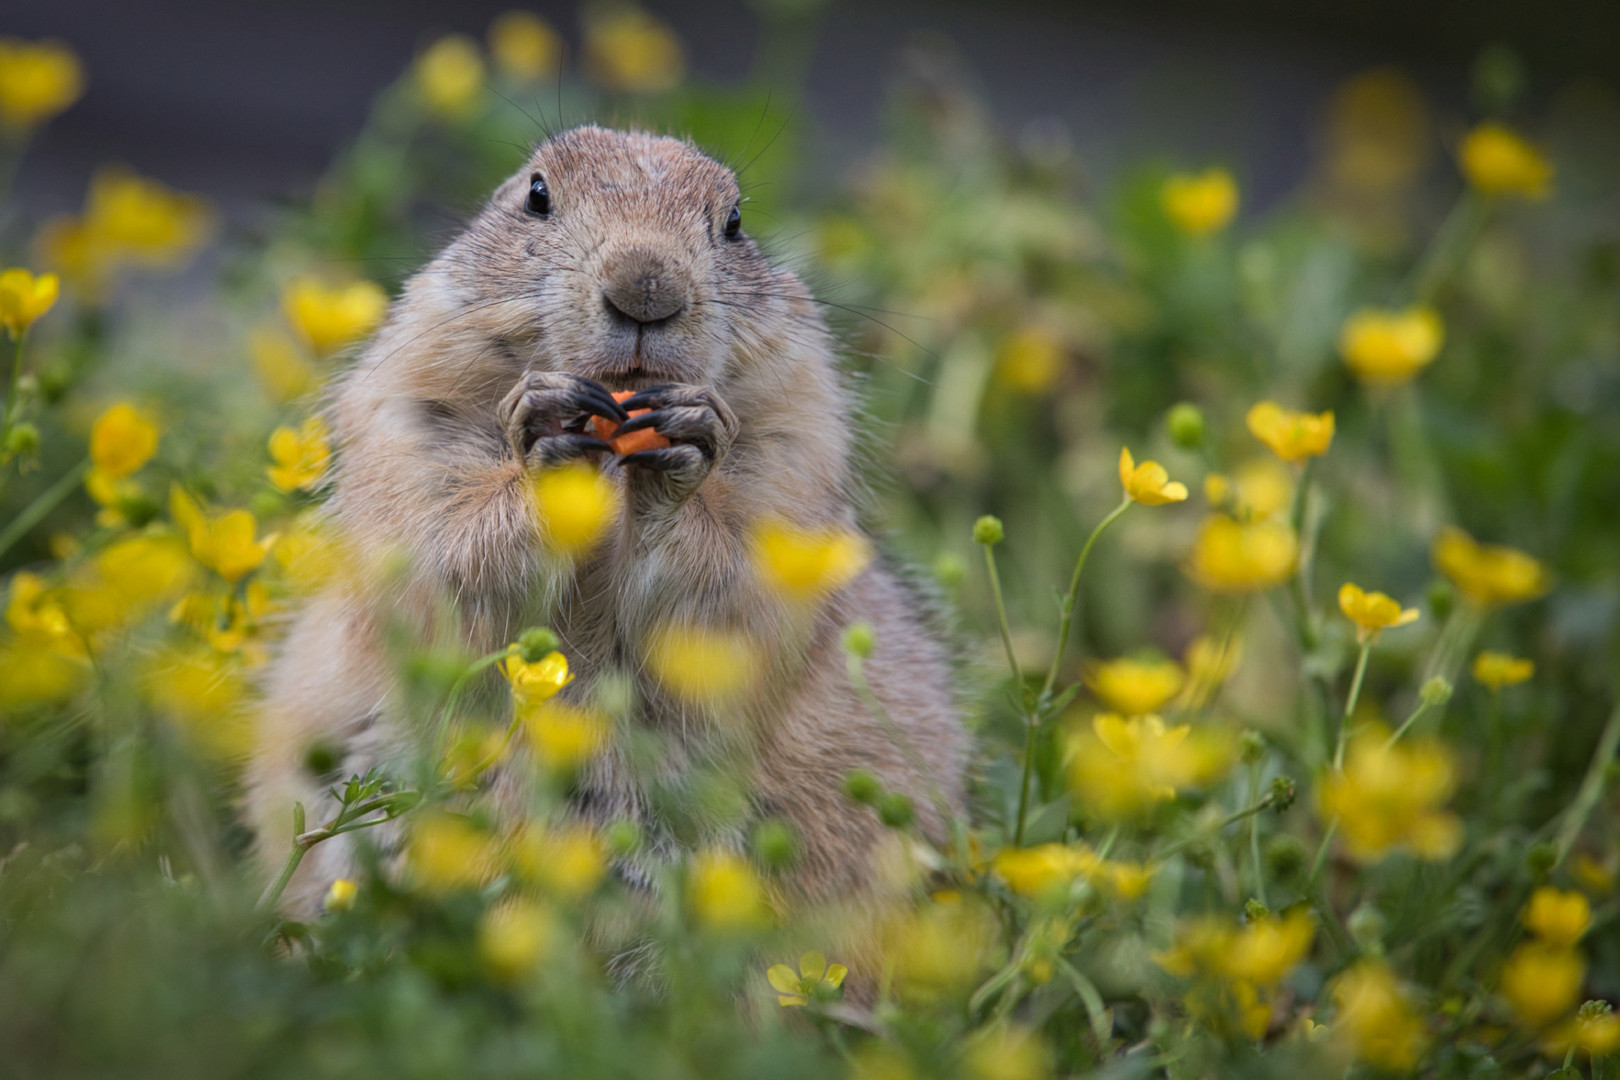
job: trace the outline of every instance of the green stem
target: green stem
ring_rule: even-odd
[[[1608,768],[1620,745],[1620,703],[1617,703],[1604,728],[1577,795],[1566,812],[1557,837],[1555,867],[1561,865],[1570,852],[1584,824],[1602,797]]]
[[[1316,630],[1309,589],[1310,567],[1314,544],[1307,542],[1304,529],[1310,486],[1312,482],[1316,458],[1307,458],[1300,474],[1289,511],[1289,521],[1298,545],[1298,562],[1290,586],[1298,611],[1297,631],[1302,648],[1308,652],[1316,646]]]
[[[1035,755],[1038,731],[1038,714],[1032,710],[1027,717],[1025,746],[1014,837],[1014,847],[1021,847],[1023,842],[1033,771],[1033,761]]]
[[[1198,832],[1183,838],[1150,858],[1150,865],[1160,864],[1198,840],[1202,839],[1207,835],[1213,835],[1236,823],[1260,813],[1272,805],[1272,799],[1269,794],[1252,805],[1232,813],[1207,832]]]
[[[1304,887],[1302,891],[1305,896],[1312,896],[1316,895],[1318,881],[1325,864],[1326,856],[1338,827],[1339,819],[1335,816],[1328,824],[1314,859]]]
[[[1488,217],[1486,201],[1466,190],[1442,224],[1431,247],[1414,274],[1409,292],[1417,305],[1431,305],[1476,240]]]
[[[1009,665],[1022,702],[1024,691],[1024,677],[1014,651],[999,575],[992,545],[983,544],[983,552],[997,616],[1000,633]]]
[[[1258,835],[1258,815],[1250,815],[1247,826],[1250,854],[1253,865],[1255,896],[1262,905],[1268,905],[1264,882],[1264,874]],[[1260,777],[1264,762],[1256,761],[1250,767],[1250,800],[1258,800],[1260,788]]]
[[[0,531],[0,556],[2,556],[80,485],[90,470],[91,461],[87,458],[61,477],[40,495]]]
[[[1345,749],[1348,739],[1348,733],[1359,698],[1372,647],[1372,640],[1362,643],[1353,679],[1339,727],[1332,767],[1336,770],[1342,770]]]
[[[1132,505],[1132,501],[1128,496],[1094,528],[1085,543],[1077,560],[1061,613],[1059,640],[1042,691],[1042,698],[1049,696],[1057,681],[1062,660],[1068,644],[1074,610],[1077,604],[1082,572],[1091,550],[1100,535]]]
[[[23,365],[24,347],[27,336],[27,328],[14,336],[14,352],[8,392],[3,415],[3,424],[0,424],[0,448],[5,445],[10,433],[18,404],[20,377]]]

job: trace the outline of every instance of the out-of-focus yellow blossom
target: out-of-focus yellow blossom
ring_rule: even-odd
[[[1411,185],[1432,155],[1433,137],[1428,109],[1421,92],[1409,77],[1392,68],[1371,70],[1351,78],[1336,91],[1328,111],[1326,168],[1333,184],[1347,191],[1378,197],[1397,192]]]
[[[1089,661],[1083,666],[1082,681],[1109,709],[1128,716],[1156,713],[1179,693],[1183,686],[1185,677],[1181,667],[1173,661],[1162,657],[1138,658],[1127,657],[1108,661]]]
[[[1343,772],[1331,771],[1322,777],[1317,794],[1324,819],[1338,818],[1350,855],[1360,861],[1376,860],[1395,848],[1408,849],[1424,860],[1450,859],[1464,840],[1462,820],[1442,809],[1456,786],[1456,770],[1451,752],[1437,740],[1411,740],[1389,746],[1389,731],[1380,724],[1368,724],[1350,740]]]
[[[1136,464],[1128,448],[1122,447],[1119,463],[1119,476],[1126,498],[1144,505],[1154,506],[1183,501],[1189,496],[1185,485],[1178,481],[1169,481],[1167,471],[1155,461],[1144,461],[1140,465]]]
[[[26,709],[65,702],[90,680],[91,670],[89,664],[48,645],[19,641],[0,644],[0,709]]]
[[[1152,873],[1146,866],[1102,859],[1089,846],[1082,844],[1063,844],[1053,842],[1026,848],[1007,848],[998,853],[992,863],[993,869],[1015,893],[1033,899],[1039,899],[1060,889],[1065,891],[1075,879],[1083,877],[1093,885],[1127,901],[1138,899],[1151,883]]]
[[[280,490],[290,492],[315,487],[327,471],[331,453],[326,425],[320,417],[310,417],[297,429],[283,426],[275,429],[268,442],[268,449],[274,464],[266,468],[269,479]]]
[[[1203,494],[1212,507],[1223,507],[1232,495],[1232,480],[1228,475],[1217,472],[1211,472],[1205,475],[1203,483]]]
[[[734,701],[751,686],[761,669],[764,660],[744,633],[714,628],[669,625],[654,632],[649,640],[647,654],[648,669],[662,687],[683,701],[713,707],[721,707]]]
[[[1570,861],[1571,875],[1580,886],[1590,894],[1603,898],[1615,890],[1616,876],[1613,870],[1587,853],[1579,852]]]
[[[688,867],[687,898],[692,913],[697,922],[712,929],[730,931],[760,928],[767,924],[769,916],[762,884],[749,863],[737,854],[720,850],[705,850],[694,855]]]
[[[1199,529],[1188,568],[1189,575],[1201,585],[1217,592],[1238,593],[1262,590],[1284,583],[1292,576],[1298,555],[1297,539],[1292,529],[1285,523],[1271,520],[1240,522],[1228,516],[1216,514],[1206,517]]]
[[[331,286],[315,276],[294,277],[283,289],[281,300],[283,312],[288,322],[308,346],[318,355],[326,356],[371,333],[383,319],[388,307],[388,294],[374,282],[363,280]]]
[[[1591,923],[1591,906],[1585,895],[1574,891],[1565,892],[1550,886],[1542,886],[1535,890],[1523,915],[1523,921],[1527,928],[1549,946],[1572,947],[1585,933]]]
[[[269,590],[262,582],[255,581],[248,584],[239,597],[234,592],[213,596],[203,593],[194,593],[182,598],[170,612],[171,621],[189,626],[207,640],[212,647],[222,653],[238,653],[249,667],[259,666],[268,659],[268,648],[260,636],[265,619],[272,609]]]
[[[885,931],[885,954],[892,964],[895,982],[900,995],[909,1000],[927,1002],[966,993],[989,966],[1003,959],[996,917],[974,896],[957,894],[898,915]]]
[[[555,772],[570,773],[602,750],[609,742],[610,728],[608,718],[596,710],[573,705],[559,700],[551,700],[534,706],[517,703],[526,735],[542,767]]]
[[[154,709],[170,718],[198,749],[221,761],[244,761],[254,746],[252,714],[245,700],[248,688],[240,667],[214,649],[200,646],[167,647],[145,661],[140,678],[141,694]]]
[[[584,18],[584,56],[587,67],[595,79],[608,89],[632,93],[654,93],[668,90],[678,85],[684,74],[685,64],[682,48],[675,34],[665,23],[636,6],[615,5],[604,8],[587,8]]]
[[[1357,378],[1371,385],[1387,386],[1406,382],[1435,359],[1444,341],[1444,328],[1438,313],[1428,307],[1412,307],[1403,311],[1368,309],[1357,311],[1345,323],[1338,338],[1340,354]]]
[[[1190,643],[1183,657],[1183,663],[1188,674],[1183,693],[1178,703],[1183,708],[1201,708],[1218,687],[1225,683],[1241,658],[1241,643],[1235,635],[1229,635],[1223,645],[1207,634],[1201,634]]]
[[[417,817],[411,828],[407,860],[413,880],[427,892],[439,893],[477,888],[494,877],[498,868],[495,847],[491,838],[463,817],[437,811],[423,813]]]
[[[1053,334],[1041,327],[1033,326],[1019,330],[1003,339],[996,351],[995,374],[998,381],[1013,390],[1027,394],[1040,394],[1050,389],[1062,371],[1064,359],[1062,344]]]
[[[1261,401],[1250,408],[1245,419],[1248,430],[1283,460],[1293,462],[1324,454],[1329,448],[1335,434],[1335,419],[1332,411],[1315,414],[1285,410],[1275,402]]]
[[[1554,169],[1546,156],[1515,132],[1496,122],[1485,122],[1473,129],[1465,138],[1460,148],[1459,157],[1463,172],[1471,186],[1485,195],[1510,195],[1532,200],[1541,200],[1550,196]]]
[[[1363,643],[1376,640],[1381,631],[1410,624],[1420,618],[1417,609],[1402,609],[1398,602],[1381,592],[1367,593],[1358,586],[1347,582],[1339,589],[1338,600],[1341,611],[1357,628],[1357,641]]]
[[[550,699],[573,681],[566,655],[556,650],[530,664],[514,651],[501,660],[500,668],[510,684],[514,699],[526,705],[537,705]]]
[[[0,319],[14,339],[20,336],[55,304],[60,292],[60,279],[56,273],[35,274],[25,268],[11,268],[0,273]]]
[[[1156,714],[1127,718],[1105,712],[1092,718],[1091,732],[1078,735],[1070,742],[1068,775],[1071,788],[1079,801],[1098,816],[1114,819],[1142,814],[1161,801],[1172,798],[1179,788],[1202,785],[1218,776],[1229,764],[1231,749],[1227,741],[1211,730],[1193,731],[1188,724],[1168,729]]]
[[[1425,1050],[1428,1041],[1421,1013],[1394,973],[1382,960],[1363,960],[1354,965],[1333,983],[1331,994],[1336,1010],[1332,1025],[1333,1039],[1358,1058],[1380,1068],[1398,1072],[1410,1071]]]
[[[66,44],[51,40],[30,42],[11,37],[0,37],[0,125],[11,132],[25,134],[65,110],[80,98],[84,91],[84,76],[79,57]]]
[[[213,234],[218,217],[206,201],[142,177],[119,165],[98,169],[90,184],[83,213],[78,218],[57,218],[43,228],[37,244],[48,261],[93,298],[100,290],[110,272],[125,263],[169,270],[180,265]]]
[[[490,52],[497,66],[510,77],[525,82],[541,82],[555,75],[561,66],[563,51],[563,39],[547,21],[528,11],[514,10],[501,14],[492,22],[488,34]]]
[[[1565,1054],[1572,1048],[1583,1050],[1594,1058],[1605,1057],[1620,1048],[1620,1017],[1616,1017],[1604,1001],[1602,1008],[1594,1009],[1589,1001],[1574,1018],[1561,1025],[1550,1034],[1544,1045],[1548,1052],[1554,1054]]]
[[[550,549],[567,558],[575,558],[585,553],[598,543],[618,516],[621,498],[618,488],[595,468],[581,461],[538,471],[531,482],[542,537]]]
[[[800,603],[811,602],[849,583],[867,566],[871,557],[870,544],[859,533],[837,528],[813,530],[800,529],[784,521],[775,520],[758,523],[750,532],[750,556],[755,571],[762,582],[784,598]]]
[[[350,569],[351,555],[328,528],[306,519],[279,536],[272,550],[275,563],[280,566],[287,582],[300,592],[312,592]]]
[[[559,934],[556,922],[549,910],[533,901],[514,899],[493,906],[486,911],[479,924],[477,942],[479,958],[498,981],[513,982],[540,966],[554,950]]]
[[[115,541],[97,554],[91,563],[76,570],[63,591],[63,605],[75,630],[88,640],[100,632],[136,623],[157,609],[170,605],[188,590],[196,575],[195,564],[180,543],[162,535],[141,535]]]
[[[1585,961],[1576,951],[1568,947],[1537,941],[1520,944],[1504,964],[1497,990],[1527,1027],[1539,1029],[1567,1014],[1577,1001],[1585,975]]]
[[[81,657],[85,655],[84,643],[75,632],[60,598],[40,576],[20,570],[11,579],[6,610],[6,621],[21,642],[27,645],[44,647],[67,656]]]
[[[577,900],[592,894],[605,878],[608,870],[607,858],[600,839],[593,829],[581,822],[545,828],[531,827],[516,840],[514,847],[514,862],[527,881],[532,881],[552,895],[571,900]]]
[[[867,1041],[853,1053],[847,1080],[920,1080],[907,1055],[900,1049],[887,1042],[875,1039]]]
[[[776,964],[767,969],[766,976],[771,987],[777,991],[779,1007],[806,1006],[812,998],[829,994],[841,987],[849,969],[843,964],[829,964],[824,954],[812,950],[801,954],[797,971],[785,964]]]
[[[485,67],[477,43],[465,35],[451,34],[439,39],[417,58],[412,73],[415,89],[430,110],[447,119],[455,120],[468,115],[481,96],[485,79]]]
[[[1471,667],[1473,678],[1494,693],[1508,686],[1516,685],[1530,679],[1534,673],[1534,663],[1531,659],[1518,658],[1506,653],[1486,650],[1477,655]]]
[[[500,763],[510,748],[511,742],[504,731],[473,726],[453,725],[447,733],[446,745],[440,760],[440,773],[444,780],[458,791],[475,790],[488,770]]]
[[[1308,911],[1302,908],[1296,908],[1281,917],[1269,916],[1252,921],[1234,934],[1224,960],[1224,970],[1230,976],[1267,987],[1275,985],[1288,975],[1308,954],[1315,934],[1315,925]]]
[[[177,484],[171,487],[170,507],[172,519],[185,531],[192,556],[200,563],[216,572],[227,581],[234,583],[260,565],[277,538],[273,534],[261,540],[256,539],[257,523],[250,511],[238,509],[219,514],[208,513]]]
[[[1234,218],[1239,202],[1239,191],[1235,180],[1229,171],[1220,167],[1211,167],[1200,173],[1176,174],[1167,178],[1161,188],[1161,202],[1167,216],[1181,232],[1194,236],[1204,236],[1222,230]]]
[[[968,1044],[963,1054],[962,1062],[964,1073],[973,1080],[1043,1080],[1051,1074],[1050,1051],[1037,1033],[1017,1025],[997,1024],[978,1032]]]
[[[328,912],[337,912],[351,910],[358,895],[358,885],[352,880],[339,878],[333,881],[323,900],[323,909]]]
[[[1239,465],[1232,475],[1229,485],[1232,515],[1242,520],[1256,520],[1281,516],[1288,511],[1292,503],[1296,480],[1293,471],[1275,456],[1267,455],[1248,459]]]
[[[1551,576],[1544,564],[1524,552],[1510,547],[1480,544],[1461,529],[1449,526],[1441,530],[1430,551],[1433,563],[1473,605],[1486,609],[1532,600],[1544,595],[1551,587]]]
[[[317,374],[299,347],[284,332],[271,327],[261,326],[253,329],[248,336],[248,348],[256,374],[268,394],[277,402],[287,402],[306,394],[318,384]]]
[[[159,429],[130,403],[120,401],[103,412],[92,427],[89,449],[94,473],[109,479],[123,478],[138,470],[154,456],[160,440]]]

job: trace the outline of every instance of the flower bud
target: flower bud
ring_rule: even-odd
[[[1455,592],[1450,583],[1442,579],[1435,579],[1428,588],[1426,597],[1428,606],[1436,621],[1441,622],[1447,619],[1454,608],[1456,599]]]
[[[1613,1010],[1611,1003],[1605,1000],[1595,999],[1584,1002],[1578,1011],[1576,1017],[1578,1021],[1589,1022],[1610,1015]]]
[[[966,565],[964,560],[954,552],[943,552],[935,560],[933,566],[933,572],[938,581],[946,587],[952,587],[959,583],[966,574]]]
[[[1256,898],[1251,898],[1245,904],[1244,913],[1246,922],[1252,924],[1263,920],[1270,914],[1269,909],[1265,903]]]
[[[1526,852],[1526,866],[1535,880],[1539,881],[1545,878],[1557,861],[1557,848],[1551,841],[1541,841],[1532,845]]]
[[[1295,801],[1297,794],[1297,787],[1295,781],[1289,776],[1277,776],[1271,781],[1269,793],[1270,803],[1270,808],[1274,811],[1279,813],[1289,808]]]
[[[1266,750],[1266,739],[1260,732],[1251,729],[1243,732],[1239,740],[1239,753],[1241,761],[1247,764],[1253,764],[1261,760]]]
[[[1364,902],[1353,911],[1346,922],[1352,937],[1363,951],[1371,955],[1381,955],[1383,951],[1382,939],[1386,929],[1386,919],[1376,907],[1369,903]]]
[[[518,640],[521,658],[526,663],[536,663],[559,648],[560,641],[550,629],[541,627],[532,627],[523,631]]]
[[[769,819],[758,823],[754,828],[751,839],[752,849],[757,859],[766,867],[773,870],[787,869],[796,861],[798,853],[797,835],[791,826],[781,820]]]
[[[880,797],[877,807],[879,818],[885,826],[898,829],[908,826],[914,820],[914,808],[911,800],[901,793],[891,792]]]
[[[38,451],[40,443],[40,435],[36,426],[27,422],[17,422],[7,437],[4,449],[5,457],[30,457]]]
[[[844,632],[842,641],[843,647],[847,653],[862,659],[870,657],[875,646],[875,631],[869,623],[857,622],[849,626]]]
[[[1271,836],[1265,844],[1264,856],[1267,872],[1273,880],[1286,884],[1296,879],[1306,868],[1310,856],[1306,846],[1296,837],[1286,833]]]
[[[1453,688],[1450,682],[1441,676],[1435,676],[1425,681],[1420,690],[1420,697],[1423,703],[1430,707],[1438,707],[1447,703],[1452,696]]]
[[[1186,449],[1195,449],[1203,444],[1205,436],[1205,421],[1201,410],[1195,405],[1189,402],[1182,402],[1171,408],[1166,416],[1166,427],[1172,441],[1179,447]]]
[[[844,787],[846,796],[855,802],[873,806],[883,793],[882,784],[875,775],[865,769],[855,769],[845,776]]]
[[[977,519],[973,527],[973,538],[976,543],[987,546],[993,546],[1000,543],[1004,538],[1005,533],[1003,524],[1000,519],[992,515],[984,515]]]

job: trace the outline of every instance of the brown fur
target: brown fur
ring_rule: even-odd
[[[340,448],[330,515],[360,553],[402,552],[411,568],[404,586],[332,591],[311,601],[296,620],[268,678],[261,742],[250,769],[249,804],[267,866],[279,863],[288,838],[291,801],[304,800],[312,826],[332,812],[324,781],[306,772],[307,749],[318,740],[342,748],[344,776],[406,753],[413,736],[397,709],[385,638],[393,624],[428,639],[448,604],[459,643],[474,655],[498,649],[529,623],[554,626],[579,680],[567,692],[582,699],[604,673],[636,675],[642,725],[669,736],[669,774],[714,753],[712,720],[672,700],[641,670],[648,632],[673,623],[740,630],[763,649],[764,678],[741,708],[748,737],[741,758],[756,813],[792,822],[802,847],[789,887],[800,899],[851,901],[869,908],[881,828],[873,812],[841,794],[845,774],[862,766],[914,800],[924,832],[942,840],[946,827],[931,795],[961,810],[966,740],[952,701],[947,660],[897,581],[877,563],[810,614],[790,608],[756,583],[746,557],[749,523],[779,517],[803,527],[855,527],[850,466],[852,404],[838,378],[826,327],[796,276],[767,262],[750,238],[725,238],[725,219],[740,197],[732,172],[679,140],[582,127],[544,143],[460,236],[409,282],[380,332],[337,386],[330,413]],[[625,512],[601,551],[574,567],[546,555],[525,475],[558,454],[560,430],[543,415],[566,372],[617,390],[682,383],[696,442],[712,439],[713,464],[692,448],[680,468],[657,472],[593,458],[626,492]],[[606,753],[581,780],[581,812],[597,818],[650,817],[644,790],[621,754]],[[838,637],[854,621],[870,622],[878,633],[868,679],[924,769],[865,708],[849,682]],[[286,894],[289,909],[308,913],[353,857],[343,838],[318,847]],[[547,180],[554,210],[542,219],[524,209],[532,174]]]

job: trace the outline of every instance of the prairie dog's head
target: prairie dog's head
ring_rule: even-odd
[[[477,323],[510,343],[536,368],[571,371],[620,390],[670,382],[713,384],[730,365],[745,365],[779,334],[803,291],[791,274],[773,269],[743,227],[738,181],[730,170],[680,139],[584,126],[559,134],[537,148],[523,168],[501,185],[466,234],[446,253],[482,311]]]

